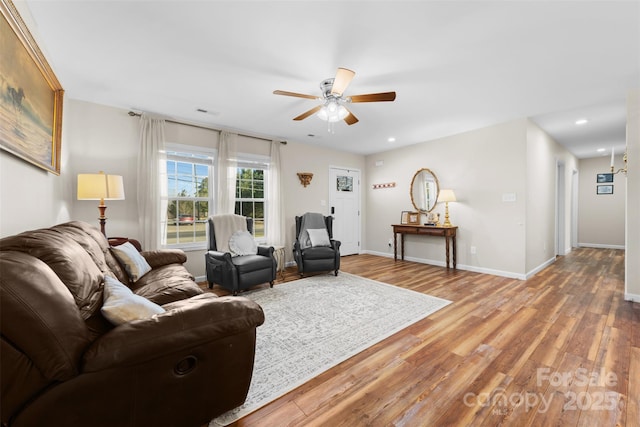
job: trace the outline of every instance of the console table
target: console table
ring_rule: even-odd
[[[397,235],[400,234],[401,238],[401,259],[404,260],[404,238],[405,234],[419,235],[424,236],[437,236],[445,238],[446,268],[449,269],[450,261],[450,242],[451,240],[452,252],[453,268],[456,269],[456,240],[457,226],[448,227],[436,226],[413,225],[405,224],[393,224],[394,240],[394,260],[397,260]]]

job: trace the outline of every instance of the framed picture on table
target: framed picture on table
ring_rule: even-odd
[[[420,224],[420,214],[419,212],[407,211],[402,211],[401,216],[401,224],[405,224],[412,225]]]

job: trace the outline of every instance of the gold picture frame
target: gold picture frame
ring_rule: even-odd
[[[407,211],[402,211],[401,214],[401,224],[416,225],[420,224],[420,214],[419,212]]]
[[[0,47],[0,110],[0,148],[28,162],[57,175],[60,175],[60,161],[63,90],[59,82],[11,0],[0,0],[0,39],[4,40]]]
[[[409,212],[408,217],[408,221],[407,223],[411,225],[419,225],[420,223],[420,212]]]

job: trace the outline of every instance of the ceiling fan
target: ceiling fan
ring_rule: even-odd
[[[345,68],[338,68],[335,78],[330,78],[325,80],[320,83],[320,87],[322,91],[322,97],[279,90],[274,90],[274,94],[322,101],[322,104],[315,107],[297,116],[292,120],[299,121],[317,113],[318,117],[331,123],[343,120],[350,126],[360,121],[346,108],[345,104],[350,103],[378,102],[383,101],[394,101],[396,97],[396,92],[388,92],[348,96],[344,96],[344,92],[354,77],[355,72]]]

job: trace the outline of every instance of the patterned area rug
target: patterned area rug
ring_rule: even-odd
[[[320,275],[278,285],[271,289],[263,289],[241,294],[261,304],[265,314],[265,323],[258,328],[254,371],[250,388],[245,404],[218,417],[210,423],[210,427],[227,425],[265,405],[332,367],[451,303],[446,300],[342,272],[337,277],[333,275]]]

